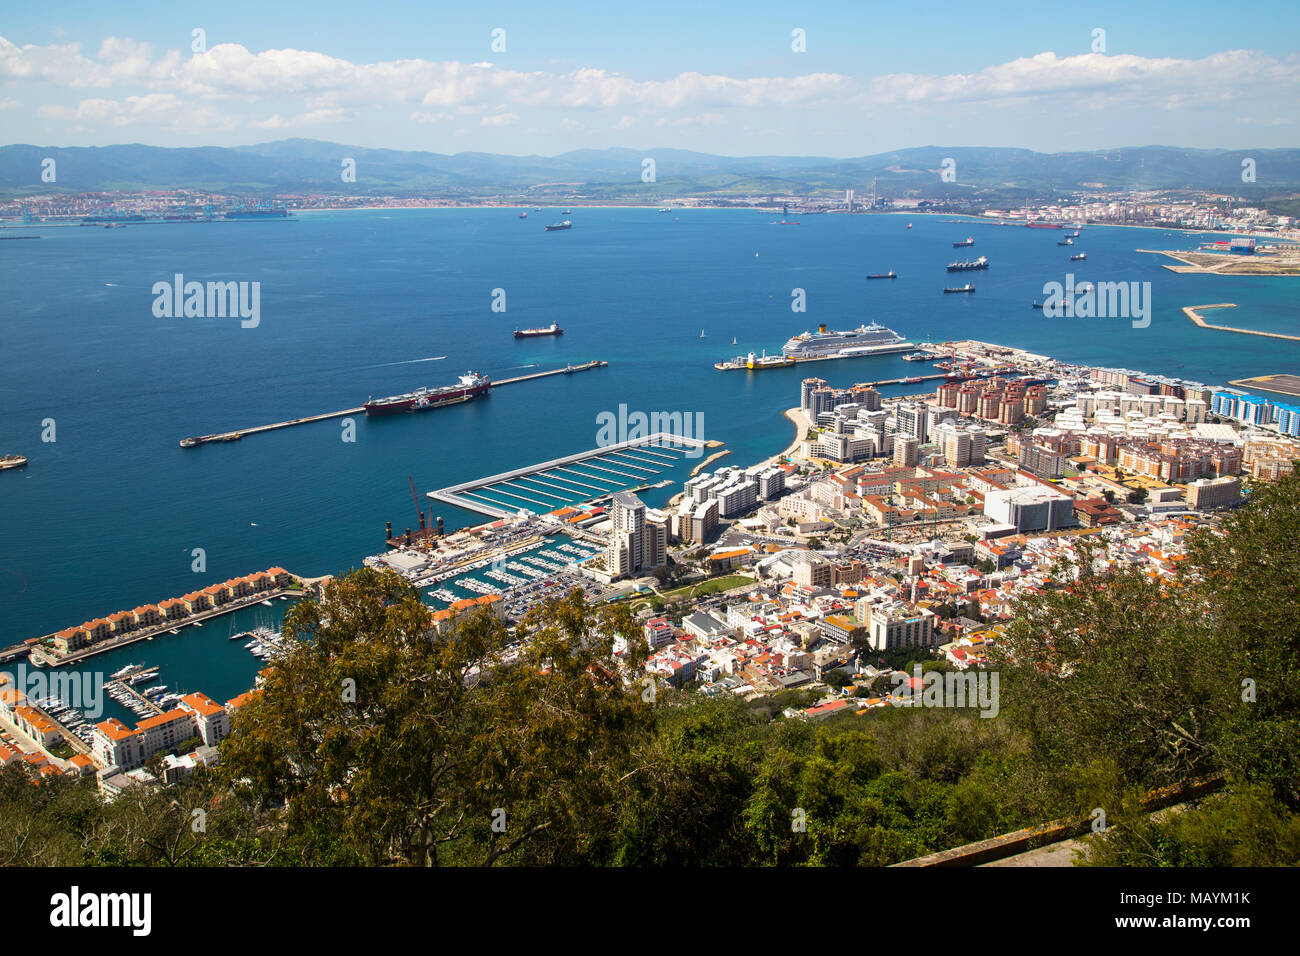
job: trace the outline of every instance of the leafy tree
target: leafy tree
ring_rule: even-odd
[[[261,696],[240,710],[234,735],[223,745],[222,768],[234,786],[263,805],[282,805],[289,832],[343,841],[368,863],[424,865],[450,861],[489,864],[511,855],[530,862],[558,862],[584,853],[583,832],[611,808],[607,786],[625,763],[630,740],[645,733],[649,708],[622,687],[612,650],[616,632],[631,636],[634,660],[645,649],[626,607],[593,610],[577,592],[531,612],[520,626],[532,636],[513,663],[503,655],[512,635],[486,610],[463,620],[449,635],[431,636],[429,612],[411,586],[394,573],[364,569],[328,584],[320,601],[302,601],[285,618],[293,649],[272,668]]]

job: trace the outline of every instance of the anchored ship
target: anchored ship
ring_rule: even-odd
[[[434,388],[421,388],[411,392],[376,400],[370,399],[363,405],[367,415],[379,415],[413,411],[421,411],[471,399],[487,391],[491,384],[489,377],[471,371],[461,376],[456,384]]]
[[[1067,238],[1057,242],[1057,246],[1071,246],[1074,244],[1072,238]]]
[[[890,272],[878,274],[869,274],[865,277],[870,280],[879,279],[893,279],[897,278],[896,272],[893,270],[888,271]]]
[[[767,355],[765,351],[760,356],[751,351],[747,356],[739,356],[731,360],[715,363],[714,368],[720,370],[732,370],[741,369],[756,370],[795,365],[796,361],[793,357],[782,355]]]
[[[947,272],[959,272],[989,269],[989,262],[986,256],[982,256],[977,259],[964,261],[956,261],[947,265]]]
[[[960,287],[948,287],[943,289],[944,294],[957,293],[973,293],[976,289],[972,284],[968,283],[964,286]]]
[[[816,332],[805,332],[791,338],[783,347],[782,354],[797,359],[840,357],[897,352],[913,348],[913,343],[907,342],[897,332],[873,322],[853,330],[841,331],[828,330],[825,324],[820,324]]]
[[[956,248],[974,246],[974,240],[971,236],[963,240],[953,242],[953,247]]]
[[[1086,260],[1086,253],[1080,253],[1069,257],[1070,261],[1081,261]]]
[[[518,216],[519,219],[527,219],[528,215],[527,211],[521,211]]]
[[[520,338],[562,335],[564,331],[557,323],[553,322],[549,327],[533,329],[516,329],[514,332],[514,338]]]
[[[557,223],[549,224],[545,226],[546,231],[552,231],[567,230],[572,228],[572,221],[567,219]]]

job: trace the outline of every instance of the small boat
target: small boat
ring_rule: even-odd
[[[909,222],[906,227],[909,230],[913,228],[913,224]]]
[[[1040,310],[1044,308],[1044,304],[1039,302],[1031,303],[1031,308]]]
[[[264,600],[259,603],[269,607],[273,606],[271,601],[267,600]],[[200,624],[195,626],[201,626]]]
[[[527,219],[528,215],[527,211],[521,211],[518,216],[519,219]]]
[[[705,332],[702,328],[700,335],[701,340],[702,339],[706,337]]]
[[[733,336],[733,340],[732,345],[734,346],[738,344],[737,338]]]
[[[972,284],[968,283],[964,286],[960,287],[946,287],[942,290],[945,294],[956,293],[972,293],[976,290]]]
[[[865,277],[870,280],[881,279],[893,279],[897,278],[896,272],[893,270],[888,271],[890,272],[878,274],[869,274]]]

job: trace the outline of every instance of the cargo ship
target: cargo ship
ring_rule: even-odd
[[[492,386],[489,378],[471,371],[461,376],[456,384],[434,388],[421,388],[411,392],[379,399],[370,399],[363,405],[367,415],[383,415],[426,410],[472,399],[485,392]]]
[[[989,268],[989,262],[986,256],[982,256],[975,260],[958,261],[948,264],[947,269],[949,273],[982,270]]]
[[[1067,238],[1057,242],[1057,246],[1071,246],[1074,244],[1072,238]]]
[[[1057,223],[1037,222],[1030,221],[1024,224],[1029,228],[1052,229],[1060,230],[1065,227],[1061,224]]]
[[[944,294],[961,293],[972,293],[976,290],[972,284],[968,283],[964,286],[960,287],[947,287],[943,289]]]
[[[897,277],[896,273],[893,269],[888,272],[879,274],[869,274],[865,277],[870,280],[881,279],[896,279]]]
[[[965,240],[953,242],[953,247],[956,248],[974,246],[974,240],[971,236],[965,239]]]
[[[28,463],[28,459],[24,456],[20,455],[6,455],[0,458],[0,470],[4,470],[23,467]]]
[[[1069,257],[1070,261],[1082,261],[1086,260],[1086,253],[1080,253]]]
[[[266,204],[249,207],[241,206],[223,213],[222,218],[229,220],[256,220],[289,218],[287,206],[275,206]]]
[[[567,219],[557,223],[549,224],[545,226],[546,231],[553,231],[568,230],[572,228],[572,221]]]
[[[549,327],[534,329],[518,329],[514,330],[514,338],[520,338],[562,335],[564,331],[557,323],[553,322]]]

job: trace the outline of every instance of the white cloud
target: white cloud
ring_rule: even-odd
[[[893,74],[871,78],[830,73],[746,78],[687,71],[665,79],[641,79],[595,67],[523,72],[491,63],[408,59],[359,63],[313,51],[277,48],[254,53],[240,44],[220,43],[201,54],[155,53],[149,45],[128,38],[106,37],[93,57],[84,54],[79,44],[17,45],[0,36],[0,86],[39,85],[119,93],[84,99],[75,109],[51,105],[40,107],[40,116],[72,122],[126,125],[166,113],[180,104],[194,116],[196,103],[207,103],[205,116],[269,128],[337,123],[383,106],[406,106],[413,123],[439,123],[456,115],[480,117],[480,126],[505,126],[529,111],[614,112],[604,123],[623,131],[654,117],[660,126],[716,126],[729,121],[728,110],[765,111],[850,108],[866,112],[899,107],[934,107],[975,102],[1017,104],[1037,98],[1050,99],[1054,107],[1093,110],[1118,106],[1183,111],[1242,101],[1271,104],[1300,101],[1300,54],[1277,58],[1252,50],[1225,51],[1198,60],[1095,54],[1061,57],[1049,51],[961,74]],[[259,104],[273,106],[262,119],[248,113]]]

